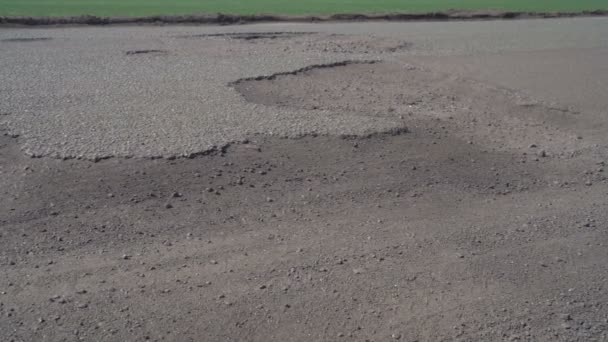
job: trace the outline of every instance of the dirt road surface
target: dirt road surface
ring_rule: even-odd
[[[606,341],[608,337],[608,170],[608,18],[426,23],[267,24],[242,26],[92,27],[0,29],[0,341]]]

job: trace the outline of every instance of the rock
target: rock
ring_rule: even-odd
[[[166,203],[165,206],[166,209],[170,209],[174,207],[173,206],[171,203]]]
[[[401,338],[401,334],[395,333],[391,335],[392,338],[396,340],[399,340]]]
[[[182,194],[178,192],[173,192],[175,193],[172,193],[171,197],[175,198],[179,198],[182,197]]]

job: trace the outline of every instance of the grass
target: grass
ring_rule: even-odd
[[[318,14],[341,13],[403,12],[423,12],[453,9],[489,9],[515,11],[563,11],[574,12],[586,10],[608,9],[608,0],[0,0],[0,16],[67,16],[84,14],[102,16],[139,16],[169,14],[216,13],[237,14]]]

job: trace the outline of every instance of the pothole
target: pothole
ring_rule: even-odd
[[[299,48],[305,52],[312,51],[318,51],[331,53],[348,54],[366,54],[393,53],[411,49],[412,43],[398,39],[387,37],[376,37],[348,35],[333,34],[321,39],[317,39],[305,41]]]
[[[381,111],[385,112],[387,108],[395,108],[401,105],[409,105],[422,101],[425,84],[437,82],[429,74],[408,70],[374,60],[348,60],[328,64],[314,65],[288,72],[283,72],[270,75],[241,79],[231,84],[249,102],[271,106],[285,106],[311,110],[321,109],[344,112],[366,112],[369,116],[372,112]]]
[[[577,126],[576,118],[568,112],[559,112],[544,104],[531,107],[521,107],[519,95],[507,89],[497,88],[487,84],[405,64],[373,61],[346,61],[336,63],[312,66],[293,71],[239,80],[231,84],[247,101],[267,106],[292,108],[311,111],[323,111],[329,115],[351,115],[354,121],[356,117],[379,118],[403,121],[407,127],[410,122],[443,122],[444,135],[453,135],[468,141],[481,143],[500,149],[526,149],[541,140],[545,149],[559,151],[568,146],[574,149],[581,148],[581,142],[573,139],[570,130]]]
[[[127,51],[126,50],[125,55],[130,56],[134,55],[151,54],[165,54],[169,53],[165,50],[151,49],[147,49],[149,50],[133,50]]]
[[[358,64],[364,64],[366,65],[379,63],[379,61],[373,60],[364,60],[360,61],[354,60],[346,60],[337,62],[322,64],[312,65],[299,69],[292,71],[285,72],[281,72],[270,75],[247,78],[240,79],[236,81],[231,83],[230,86],[237,87],[237,91],[239,85],[252,81],[275,80],[280,77],[285,76],[295,76],[300,74],[304,74],[315,70],[336,68],[341,67]]]
[[[315,34],[311,32],[247,32],[243,33],[226,33],[208,34],[186,35],[178,36],[177,38],[191,39],[202,38],[211,38],[228,39],[248,41],[261,40],[289,39],[313,34]]]
[[[283,42],[288,42],[291,40],[298,39],[298,44],[291,45],[288,49],[294,49],[303,52],[345,54],[372,54],[393,53],[411,49],[412,43],[397,38],[362,35],[338,34],[321,34],[314,32],[298,32],[280,31],[278,32],[251,32],[229,33],[200,34],[184,35],[177,36],[174,38],[189,39],[215,39],[227,41],[240,41],[260,43]]]
[[[52,40],[52,38],[44,37],[37,37],[33,38],[13,38],[3,39],[0,41],[5,42],[28,42],[47,41]]]

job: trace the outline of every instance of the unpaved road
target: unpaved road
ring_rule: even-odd
[[[0,30],[0,191],[0,341],[604,341],[608,339],[608,261],[607,106],[608,18],[451,23],[282,24],[229,27],[133,27]]]

